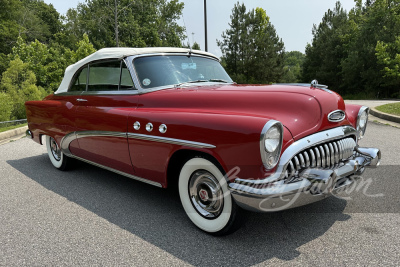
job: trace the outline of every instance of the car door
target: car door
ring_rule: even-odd
[[[87,83],[86,90],[77,98],[78,106],[75,115],[75,120],[76,136],[79,145],[79,149],[75,151],[74,155],[91,162],[129,174],[134,174],[130,158],[127,137],[127,124],[128,114],[133,110],[137,108],[137,92],[132,81],[130,73],[125,64],[124,60],[108,60],[88,64],[82,70],[86,69],[87,75]]]

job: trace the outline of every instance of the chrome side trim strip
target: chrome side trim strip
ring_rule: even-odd
[[[63,137],[60,143],[61,152],[67,156],[71,157],[73,156],[69,149],[69,146],[72,141],[76,139],[77,139],[75,132],[71,132]]]
[[[126,173],[120,171],[100,164],[79,157],[72,154],[69,149],[69,146],[72,141],[80,138],[89,137],[103,136],[118,137],[122,137],[127,138],[127,133],[118,132],[86,131],[79,132],[72,132],[66,135],[62,138],[60,146],[62,151],[65,155],[82,161],[118,174],[136,180],[153,185],[159,187],[163,186],[159,183],[142,178]]]
[[[69,149],[69,146],[71,142],[77,139],[83,138],[86,137],[102,137],[106,136],[115,137],[122,137],[126,138],[127,134],[122,132],[102,131],[75,131],[77,132],[72,132],[64,136],[61,141],[60,144],[61,149],[64,154],[70,157],[72,157],[73,156]]]
[[[76,131],[75,133],[77,139],[87,137],[102,137],[106,136],[113,137],[127,137],[127,133],[122,132],[104,131]]]
[[[146,135],[140,134],[129,133],[127,134],[128,138],[143,140],[153,141],[157,142],[173,144],[187,146],[197,148],[215,148],[216,146],[209,144],[191,141],[178,139],[163,137]]]
[[[73,140],[88,137],[102,137],[106,136],[113,137],[118,137],[135,139],[151,141],[186,146],[196,148],[216,148],[216,146],[210,144],[179,139],[141,134],[127,133],[122,132],[102,131],[78,131],[76,132],[72,132],[66,135],[62,138],[60,146],[63,153],[68,156],[73,156],[69,149],[69,145]]]
[[[69,156],[72,158],[74,158],[82,161],[107,170],[118,174],[135,180],[142,182],[158,187],[162,187],[162,185],[160,183],[152,181],[142,178],[126,173],[122,172],[112,168],[99,164],[85,159],[72,155]]]

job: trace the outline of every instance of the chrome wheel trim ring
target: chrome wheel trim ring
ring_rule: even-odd
[[[60,161],[61,159],[61,151],[58,145],[55,140],[51,137],[50,138],[50,149],[53,156],[56,161]]]
[[[209,172],[205,170],[197,170],[190,177],[188,186],[189,196],[191,202],[195,210],[203,217],[207,219],[213,219],[217,218],[221,213],[223,209],[224,199],[223,191],[217,179]]]

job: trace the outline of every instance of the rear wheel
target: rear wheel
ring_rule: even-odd
[[[219,169],[211,162],[202,158],[193,158],[186,162],[181,170],[179,178],[179,191],[181,202],[186,213],[192,222],[199,228],[204,231],[214,235],[225,235],[233,232],[239,228],[242,221],[240,217],[240,209],[233,200],[228,188],[225,178]]]
[[[46,136],[46,145],[49,158],[54,167],[60,170],[66,170],[68,167],[68,162],[69,158],[63,154],[55,139],[49,136]]]

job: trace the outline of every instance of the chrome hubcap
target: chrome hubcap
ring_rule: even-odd
[[[209,219],[213,219],[218,217],[221,213],[223,208],[223,192],[221,187],[218,181],[210,172],[203,170],[198,170],[191,175],[189,182],[189,196],[193,206],[200,215]]]
[[[62,160],[61,159],[61,151],[58,146],[56,142],[53,138],[50,138],[50,146],[51,152],[54,158],[58,161]]]

